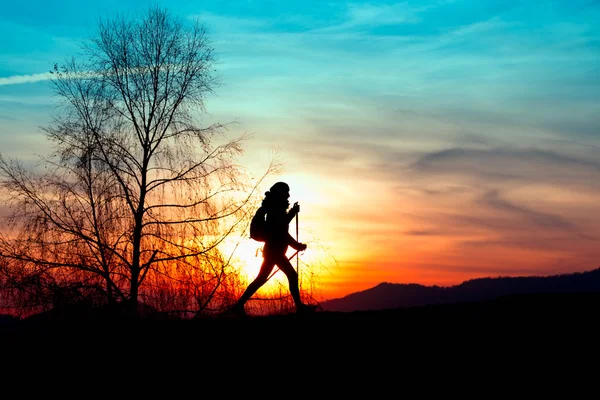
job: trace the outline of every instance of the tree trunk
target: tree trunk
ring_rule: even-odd
[[[130,297],[127,306],[127,316],[132,319],[136,319],[139,317],[138,312],[138,306],[139,284],[139,269],[135,270],[137,271],[132,271],[131,281],[130,286]]]

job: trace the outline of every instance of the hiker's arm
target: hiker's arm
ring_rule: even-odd
[[[301,251],[305,250],[307,247],[307,245],[303,243],[298,242],[296,239],[294,239],[292,235],[288,233],[287,235],[288,237],[288,245],[292,247],[292,248],[296,250]]]
[[[290,210],[290,211],[287,215],[287,221],[286,221],[288,224],[293,220],[296,215],[296,213],[292,212],[292,210]]]
[[[290,223],[299,212],[299,205],[297,204],[295,204],[289,211],[287,214],[288,221],[286,222],[289,223]]]

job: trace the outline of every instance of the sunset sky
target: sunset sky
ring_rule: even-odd
[[[198,18],[207,24],[219,59],[217,69],[223,83],[207,101],[208,122],[237,122],[230,130],[232,137],[245,132],[252,133],[242,163],[259,174],[274,153],[284,164],[284,170],[265,185],[284,179],[291,186],[291,201],[301,203],[299,239],[310,246],[300,259],[327,265],[320,277],[324,297],[338,297],[386,282],[448,286],[476,277],[559,274],[600,268],[600,23],[600,1],[429,0],[397,2],[293,1],[172,1],[157,2],[179,18]],[[78,54],[80,42],[92,34],[98,17],[144,12],[150,2],[129,0],[92,2],[30,0],[26,6],[16,1],[3,3],[0,26],[0,152],[28,160],[48,149],[39,126],[49,123],[54,109],[46,74],[54,63]],[[244,250],[253,255],[257,244],[248,241]]]

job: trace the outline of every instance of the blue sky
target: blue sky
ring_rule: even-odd
[[[600,45],[600,1],[484,1],[466,0],[386,2],[246,1],[174,1],[160,3],[178,17],[202,19],[209,27],[219,59],[218,70],[223,82],[215,97],[208,100],[209,119],[239,122],[231,132],[253,132],[246,161],[259,169],[275,148],[287,164],[283,177],[299,190],[295,194],[306,206],[305,225],[341,262],[329,277],[340,293],[357,287],[343,279],[351,275],[368,288],[379,280],[433,283],[458,283],[466,277],[519,274],[546,274],[599,267],[597,245],[600,229]],[[52,98],[44,75],[54,63],[77,54],[79,42],[90,35],[98,17],[142,12],[150,3],[139,1],[107,1],[92,3],[61,1],[4,4],[0,22],[0,151],[26,158],[34,151],[43,152],[45,144],[37,127],[50,121]]]

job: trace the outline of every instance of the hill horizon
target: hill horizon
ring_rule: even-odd
[[[459,284],[447,286],[416,284],[418,283],[393,283],[384,281],[366,290],[355,292],[339,298],[329,299],[321,303],[321,308],[325,311],[337,311],[344,312],[377,310],[441,304],[479,302],[516,294],[600,292],[600,267],[587,271],[549,275],[517,276],[502,276],[477,278],[466,280]]]

